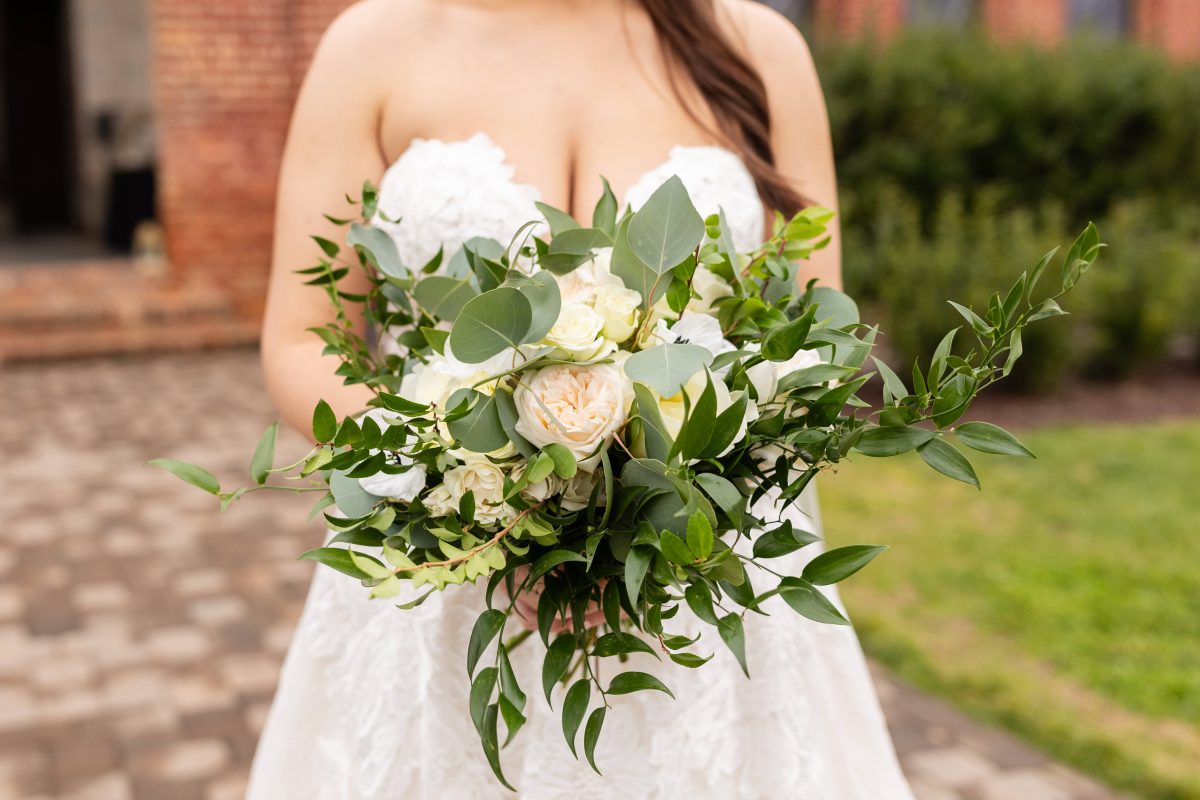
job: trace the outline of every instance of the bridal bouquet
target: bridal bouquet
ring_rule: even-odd
[[[1066,255],[1053,293],[1034,296],[1054,252],[978,312],[955,304],[975,341],[957,351],[952,330],[925,365],[913,365],[908,383],[879,359],[864,373],[878,330],[860,322],[854,301],[829,287],[797,285],[797,262],[822,246],[830,212],[813,207],[775,223],[772,237],[751,253],[735,253],[723,216],[700,217],[679,178],[670,179],[636,212],[620,212],[608,184],[588,226],[549,206],[508,243],[478,238],[423,265],[403,264],[387,228],[369,184],[357,201],[361,220],[329,219],[348,228],[349,260],[334,242],[317,238],[323,257],[305,273],[329,295],[337,319],[313,331],[341,361],[337,374],[374,392],[370,411],[339,419],[323,400],[312,415],[313,450],[293,465],[274,466],[276,425],[266,431],[250,463],[254,485],[225,492],[207,470],[167,458],[152,463],[219,497],[223,508],[249,492],[282,488],[322,494],[316,507],[335,534],[327,545],[302,555],[361,581],[365,595],[382,600],[418,590],[401,608],[412,608],[436,592],[479,581],[486,587],[466,653],[471,714],[490,765],[502,783],[501,746],[522,728],[529,699],[509,662],[509,650],[535,629],[545,651],[540,683],[548,702],[556,683],[570,684],[560,709],[567,744],[575,752],[581,726],[583,753],[595,769],[595,748],[613,695],[671,689],[650,673],[624,670],[604,682],[595,666],[601,661],[643,652],[697,669],[713,656],[696,652],[697,640],[672,631],[672,620],[683,606],[709,626],[746,671],[744,617],[776,594],[796,613],[821,623],[849,624],[820,588],[843,580],[870,562],[884,548],[859,545],[827,550],[796,574],[781,574],[768,563],[819,541],[779,510],[796,501],[816,475],[853,452],[884,458],[915,450],[930,468],[976,486],[978,477],[960,447],[991,454],[1031,456],[1016,438],[987,422],[956,423],[979,392],[1008,374],[1021,354],[1024,327],[1064,313],[1056,302],[1094,261],[1102,246],[1090,225]],[[349,294],[338,287],[349,271],[362,269],[371,280],[367,294]],[[356,333],[347,306],[359,306],[377,337],[369,342]],[[876,407],[857,396],[874,374],[882,380],[882,403]]]

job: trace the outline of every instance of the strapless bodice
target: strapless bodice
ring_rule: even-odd
[[[404,263],[417,269],[443,248],[451,255],[468,239],[481,236],[507,243],[523,224],[542,218],[534,203],[542,198],[537,187],[515,181],[515,167],[508,162],[505,151],[482,132],[465,140],[414,139],[401,156],[386,171],[380,184],[379,210],[396,224],[379,219],[375,224],[392,234]],[[750,250],[762,241],[765,214],[752,177],[738,154],[719,146],[675,146],[663,162],[644,174],[625,194],[623,202],[637,210],[666,179],[677,174],[687,188],[697,209],[705,217],[723,208],[737,249]]]

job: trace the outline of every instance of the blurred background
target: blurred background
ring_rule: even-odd
[[[899,368],[927,355],[956,318],[945,298],[977,304],[1093,219],[1111,248],[1068,304],[1073,316],[1044,323],[1026,339],[1026,355],[1005,390],[972,412],[1016,431],[1040,456],[1036,463],[977,459],[985,493],[943,479],[916,460],[851,460],[821,486],[831,541],[897,545],[843,590],[870,657],[901,757],[921,800],[1058,800],[1062,798],[1200,798],[1200,3],[1195,0],[773,0],[809,37],[827,94],[840,170],[847,286],[884,330],[887,359]],[[272,418],[254,352],[267,272],[275,178],[291,102],[319,34],[347,0],[0,0],[0,517],[0,798],[225,800],[240,797],[253,748],[312,570],[292,559],[321,537],[288,498],[254,499],[219,518],[204,496],[139,464],[161,454],[206,464],[226,480],[240,480],[257,436]],[[299,438],[282,438],[284,454],[303,451]]]

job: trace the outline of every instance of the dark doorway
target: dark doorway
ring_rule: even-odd
[[[66,0],[0,0],[0,211],[6,207],[16,234],[70,230],[77,224],[73,194],[75,166],[73,100]]]

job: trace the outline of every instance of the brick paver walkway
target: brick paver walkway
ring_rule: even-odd
[[[300,524],[303,499],[261,494],[218,518],[213,500],[142,464],[151,457],[168,455],[205,464],[228,482],[245,473],[249,452],[271,416],[254,353],[240,350],[209,354],[0,367],[0,592],[0,798],[7,800],[234,800],[242,796],[249,761],[313,567],[294,558],[321,538],[321,530]],[[1112,796],[1008,737],[972,724],[960,714],[879,674],[878,682],[899,750],[921,800],[1098,800]],[[281,455],[302,452],[303,442],[292,433],[281,437]]]

